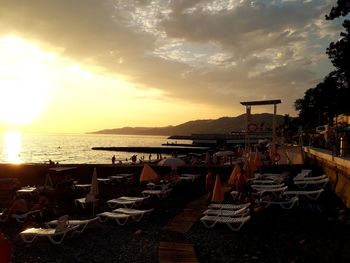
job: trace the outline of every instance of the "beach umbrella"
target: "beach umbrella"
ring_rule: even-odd
[[[96,166],[93,171],[92,179],[91,184],[90,192],[89,193],[86,197],[86,201],[88,202],[92,202],[93,206],[93,214],[94,216],[95,208],[96,197],[99,193],[98,184],[97,176],[97,173]]]
[[[237,164],[236,164],[229,178],[228,183],[233,186],[233,184],[234,186],[236,182],[240,173],[241,173],[241,169],[239,165]]]
[[[249,158],[248,159],[248,166],[249,166],[247,170],[247,172],[248,170],[251,174],[249,174],[250,177],[255,170],[256,172],[257,168],[255,163],[255,159],[256,153],[254,154],[250,154]]]
[[[92,179],[91,184],[91,186],[89,194],[94,196],[96,197],[99,193],[98,184],[97,175],[97,171],[96,166],[93,171]]]
[[[261,156],[260,152],[256,151],[254,158],[254,164],[256,168],[256,170],[260,169],[263,165],[261,158]]]
[[[175,158],[165,158],[158,162],[158,165],[161,166],[170,166],[172,170],[176,170],[178,166],[182,166],[186,165],[185,161],[181,160],[183,159]]]
[[[220,178],[217,174],[216,177],[214,188],[213,191],[212,202],[215,202],[220,203],[224,201],[224,194],[222,190],[222,186],[221,183]]]
[[[149,164],[144,164],[140,177],[140,182],[143,182],[152,181],[158,178],[158,177],[157,173],[153,170]]]

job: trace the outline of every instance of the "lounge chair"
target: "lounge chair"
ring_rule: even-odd
[[[271,173],[257,174],[259,173],[254,174],[254,178],[251,180],[272,180],[276,183],[281,183],[287,179],[288,177],[288,173],[286,172],[282,173],[274,174],[276,173]]]
[[[14,219],[16,219],[16,221],[21,223],[25,222],[26,219],[30,217],[32,218],[37,216],[41,214],[41,210],[32,210],[25,213],[21,214],[11,214],[10,217]]]
[[[294,191],[287,191],[283,192],[283,194],[290,197],[295,196],[305,196],[312,200],[317,200],[321,194],[324,190],[325,189],[319,189],[315,190],[312,190],[308,191],[304,190]]]
[[[130,217],[130,215],[120,213],[108,212],[109,211],[97,214],[98,218],[98,220],[102,223],[106,222],[109,219],[114,219],[117,223],[117,224],[121,225],[125,225],[128,220]]]
[[[66,215],[59,218],[58,221],[56,228],[30,228],[23,231],[19,234],[24,242],[29,243],[33,242],[37,236],[47,237],[53,244],[60,244],[63,240],[67,233],[71,232],[75,230],[80,226],[76,225],[69,225],[67,224],[68,218],[67,214]]]
[[[253,184],[252,183],[251,188],[258,190],[263,190],[267,189],[280,188],[284,187],[286,185],[283,183],[279,183],[281,184]]]
[[[75,190],[80,190],[89,191],[91,187],[91,184],[73,184],[72,188]]]
[[[147,186],[149,190],[165,190],[170,188],[171,184],[172,183],[161,184],[157,184],[150,182],[151,183],[147,183]]]
[[[297,187],[302,188],[306,188],[308,186],[316,186],[320,188],[321,188],[325,187],[328,182],[329,182],[329,178],[322,178],[324,179],[312,180],[298,180],[294,181],[294,183]]]
[[[299,198],[297,196],[293,196],[295,197],[289,198],[283,199],[283,198],[275,200],[270,200],[262,198],[256,202],[258,203],[262,206],[266,208],[270,206],[271,205],[278,205],[283,208],[286,209],[290,209],[294,207],[294,205],[298,203],[299,202]]]
[[[108,178],[97,178],[98,182],[103,182],[105,184],[109,184],[111,180]]]
[[[218,209],[233,210],[237,210],[242,208],[246,208],[250,206],[251,204],[252,203],[236,204],[215,204],[213,203],[208,206],[209,209]]]
[[[296,181],[301,181],[306,180],[304,181],[311,180],[319,180],[327,178],[327,175],[324,174],[320,176],[309,176],[297,177],[297,176],[293,178],[294,183]]]
[[[195,180],[201,176],[201,174],[181,174],[179,178],[182,181],[190,182],[194,182]]]
[[[114,208],[118,205],[124,206],[126,208],[132,208],[139,205],[143,203],[143,201],[150,197],[149,196],[143,197],[137,197],[124,196],[114,199],[108,200],[107,203],[110,208]]]
[[[159,198],[165,198],[169,196],[172,190],[172,188],[167,188],[169,189],[159,190],[145,190],[141,192],[144,197],[151,196],[155,196]]]
[[[143,218],[145,214],[147,214],[151,213],[154,209],[143,210],[135,209],[123,208],[119,208],[112,211],[115,213],[122,214],[123,214],[131,216],[135,221],[139,222]]]
[[[77,199],[74,200],[75,205],[77,206],[81,205],[83,207],[81,208],[86,208],[86,205],[89,203],[93,203],[93,204],[99,201],[95,197],[95,196],[88,194],[87,193],[86,197],[81,198]]]
[[[98,217],[95,217],[95,218],[79,220],[69,220],[68,219],[67,224],[73,226],[77,225],[79,227],[75,229],[76,232],[81,233],[84,231],[88,224],[89,224],[98,220]],[[57,225],[59,222],[59,220],[53,220],[49,222],[47,222],[44,224],[48,227],[57,226]]]
[[[242,207],[241,209],[235,210],[227,209],[229,210],[223,209],[208,209],[203,212],[204,215],[210,215],[215,216],[213,215],[219,216],[217,215],[222,216],[239,217],[245,216],[245,215],[249,214],[249,209],[246,207]]]
[[[204,215],[200,220],[204,225],[205,227],[210,228],[214,227],[217,223],[223,223],[227,225],[231,230],[235,231],[239,231],[244,224],[246,222],[251,219],[249,215],[242,217],[236,217],[222,216],[218,216]]]
[[[116,174],[118,175],[113,175],[108,177],[112,182],[114,181],[118,182],[129,181],[132,176],[132,174]]]

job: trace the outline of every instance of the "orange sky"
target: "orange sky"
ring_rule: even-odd
[[[128,126],[160,126],[175,125],[195,119],[211,119],[227,116],[238,116],[246,111],[239,102],[268,99],[281,99],[283,103],[278,106],[278,114],[296,115],[293,105],[295,100],[302,97],[306,89],[314,87],[332,68],[325,51],[330,42],[339,36],[341,21],[325,21],[324,16],[330,9],[332,2],[328,0],[312,1],[195,1],[159,1],[41,0],[24,1],[14,0],[0,3],[0,130],[16,129],[40,132],[86,132]],[[255,107],[253,112],[272,112],[272,107]]]

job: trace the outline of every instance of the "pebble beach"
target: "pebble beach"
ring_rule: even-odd
[[[12,244],[14,249],[12,262],[160,262],[158,249],[160,242],[168,242],[192,244],[198,262],[327,262],[350,262],[350,222],[347,216],[344,220],[339,220],[339,211],[345,208],[330,188],[316,201],[300,200],[299,205],[289,210],[285,210],[278,206],[273,206],[255,211],[251,215],[251,219],[237,232],[231,230],[225,225],[217,225],[213,228],[205,228],[198,218],[186,233],[171,231],[165,228],[171,220],[185,209],[188,203],[205,195],[204,189],[200,187],[204,181],[200,181],[195,185],[178,185],[167,200],[150,199],[143,208],[154,208],[154,212],[148,217],[139,222],[131,222],[121,227],[112,220],[105,223],[95,222],[88,226],[83,233],[65,238],[61,245],[53,245],[45,238],[38,238],[32,243],[28,244],[23,242],[18,234],[27,227],[34,226],[41,226],[47,220],[55,219],[55,215],[49,214],[44,218],[23,223],[11,222],[1,223],[1,228]],[[92,218],[91,210],[82,210],[67,202],[59,208],[60,213],[67,213],[72,218]],[[118,191],[122,194],[136,194],[141,190],[138,186],[126,188],[121,185]],[[102,205],[97,208],[97,213],[109,209]],[[106,200],[110,197],[107,190],[101,198]]]

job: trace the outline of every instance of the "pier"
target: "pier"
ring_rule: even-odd
[[[91,149],[96,150],[108,151],[127,152],[148,153],[157,153],[170,154],[175,153],[179,154],[198,153],[204,153],[212,148],[208,147],[181,147],[177,146],[169,145],[169,147],[94,147]]]

